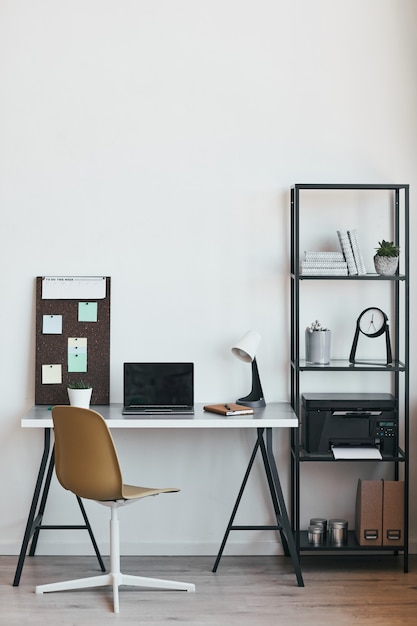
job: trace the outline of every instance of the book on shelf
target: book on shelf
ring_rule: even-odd
[[[347,265],[346,261],[323,262],[305,261],[301,261],[300,266],[300,271],[302,275],[347,275],[348,273]]]
[[[342,251],[318,251],[312,250],[314,251],[305,251],[305,261],[308,262],[344,262],[345,260],[344,256]]]
[[[345,260],[341,261],[301,261],[301,267],[308,268],[331,268],[340,269],[347,268],[347,264]]]
[[[328,275],[343,276],[347,276],[348,272],[347,268],[334,268],[330,267],[328,268],[302,268],[300,273],[304,276],[318,276],[322,275],[324,276]]]
[[[253,408],[245,406],[232,403],[224,403],[222,404],[218,404],[206,405],[203,407],[205,411],[211,412],[219,414],[226,416],[234,416],[254,414]]]
[[[363,258],[359,244],[358,233],[357,229],[352,229],[347,231],[350,242],[357,269],[358,275],[364,275],[367,273]]]
[[[300,273],[303,275],[348,275],[347,263],[341,251],[336,252],[330,251],[305,251],[305,260],[300,261]]]
[[[348,271],[349,275],[357,275],[358,271],[355,260],[350,240],[348,234],[348,230],[337,230],[337,233],[341,248],[348,266]]]

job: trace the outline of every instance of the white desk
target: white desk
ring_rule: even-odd
[[[168,417],[164,416],[140,417],[122,416],[122,404],[94,405],[90,408],[102,414],[110,429],[249,429],[256,430],[256,441],[222,543],[213,568],[216,571],[231,530],[276,530],[280,533],[285,554],[291,557],[299,586],[304,586],[297,553],[272,449],[272,431],[276,428],[298,428],[298,420],[289,403],[270,403],[265,408],[257,409],[253,415],[227,417],[203,411],[203,404],[196,404],[194,417]],[[51,413],[47,406],[35,405],[21,421],[22,428],[44,428],[44,449],[18,562],[13,585],[18,587],[29,542],[33,536],[29,554],[34,556],[40,530],[53,528],[82,529],[88,530],[102,571],[106,571],[81,500],[77,497],[85,522],[84,526],[43,526],[42,521],[54,465],[54,454],[51,448],[51,432],[53,425]],[[234,526],[233,522],[256,456],[260,449],[277,524],[272,526]]]
[[[264,428],[298,428],[298,420],[289,403],[271,403],[262,409],[257,409],[253,415],[246,415],[227,417],[204,411],[203,404],[196,404],[194,416],[186,417],[140,417],[122,416],[122,404],[98,405],[91,405],[91,409],[95,410],[103,416],[111,429],[165,429],[170,428],[177,429],[181,428],[190,429],[203,428],[226,429],[241,428],[245,429]],[[47,406],[35,405],[21,421],[21,427],[26,428],[53,428],[51,413]]]

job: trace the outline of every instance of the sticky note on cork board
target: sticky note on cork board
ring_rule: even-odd
[[[62,368],[61,364],[43,364],[42,367],[42,384],[62,384]]]
[[[98,312],[98,302],[78,302],[78,322],[97,322]]]
[[[76,338],[68,338],[68,350],[67,354],[68,360],[68,372],[87,372],[87,338]]]

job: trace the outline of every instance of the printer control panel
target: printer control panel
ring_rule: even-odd
[[[383,438],[387,437],[396,438],[397,436],[398,427],[397,422],[384,420],[377,423],[376,436]]]

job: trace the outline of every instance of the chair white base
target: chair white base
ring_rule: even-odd
[[[119,588],[121,585],[159,589],[179,590],[195,592],[195,584],[169,580],[150,578],[120,573],[110,573],[97,576],[40,585],[36,587],[36,594],[41,594],[49,592],[70,590],[97,587],[111,585],[113,588],[114,613],[119,613]]]
[[[112,514],[110,524],[110,573],[97,576],[51,583],[36,586],[35,590],[36,594],[41,594],[49,592],[71,590],[104,586],[112,586],[113,590],[113,596],[114,612],[119,613],[119,587],[122,585],[157,589],[163,589],[195,592],[195,584],[169,580],[150,578],[133,575],[123,574],[120,570],[119,531],[118,514],[117,516],[118,503],[114,502],[111,507]]]

